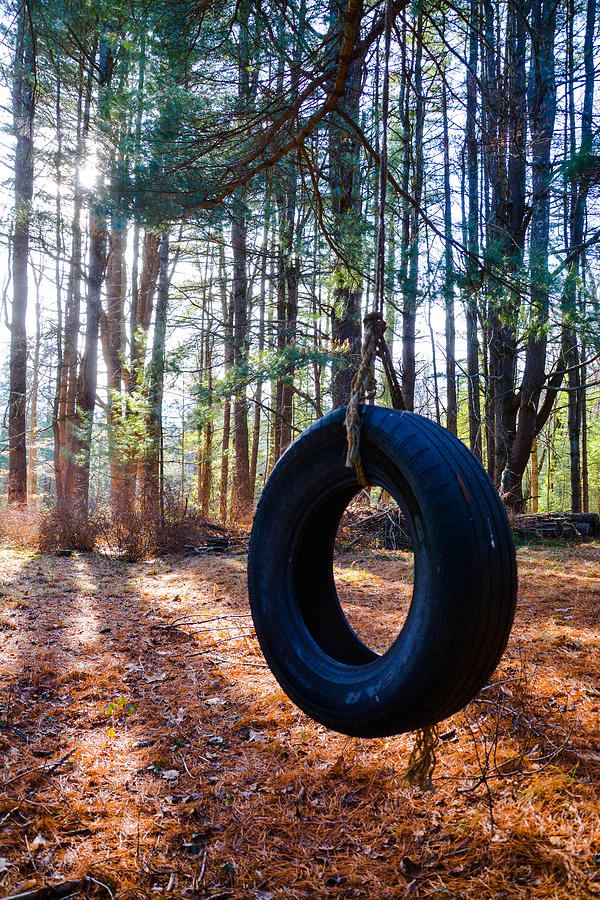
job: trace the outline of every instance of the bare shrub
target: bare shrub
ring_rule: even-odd
[[[227,550],[237,544],[239,535],[231,530],[208,522],[200,517],[192,514],[188,514],[178,521],[166,520],[157,535],[158,547],[161,552],[170,553],[182,553],[191,548],[195,548],[209,546],[214,549]]]
[[[238,528],[226,527],[211,523],[197,513],[189,510],[187,498],[182,502],[180,494],[169,485],[165,485],[162,522],[157,519],[157,551],[164,553],[184,553],[191,549],[201,548],[216,552],[229,550],[244,544],[248,540],[240,522]]]
[[[85,517],[63,508],[56,508],[42,517],[40,521],[38,546],[41,552],[48,553],[73,550],[84,551],[92,551],[102,527],[102,518],[96,514]]]
[[[155,554],[157,550],[157,524],[153,517],[132,508],[115,513],[106,522],[102,530],[102,538],[109,552],[114,554],[128,562],[135,562]]]
[[[40,529],[40,513],[36,506],[21,506],[17,507],[11,507],[0,510],[0,542],[12,547],[22,549],[37,549]]]

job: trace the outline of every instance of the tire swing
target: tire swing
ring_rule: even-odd
[[[262,494],[252,529],[248,569],[250,602],[257,637],[269,667],[288,696],[313,719],[338,732],[359,737],[380,737],[430,727],[464,707],[487,681],[504,651],[512,624],[516,595],[516,562],[510,527],[494,486],[475,457],[458,439],[433,422],[409,412],[365,405],[361,416],[360,451],[367,482],[387,490],[402,510],[414,548],[414,587],[409,613],[400,633],[388,651],[379,656],[359,639],[343,614],[333,578],[334,541],[342,513],[362,487],[353,468],[345,466],[347,443],[343,408],[326,416],[302,434],[278,462]]]
[[[387,161],[386,122],[391,5],[388,0],[386,43],[375,312],[366,317],[361,363],[353,381],[349,407],[331,412],[303,433],[279,460],[265,486],[254,519],[249,549],[248,576],[250,603],[256,634],[268,665],[285,693],[308,715],[328,728],[352,736],[372,738],[419,730],[422,775],[431,771],[435,741],[430,738],[437,723],[464,707],[484,685],[504,652],[513,620],[517,588],[515,550],[505,510],[492,483],[479,461],[455,436],[432,421],[406,411],[383,333],[384,219]],[[407,619],[392,645],[381,656],[362,642],[345,617],[336,590],[333,572],[334,541],[343,512],[364,485],[381,486],[393,497],[405,518],[414,549],[414,587]],[[374,376],[374,355],[381,356],[395,409],[364,404],[365,394]]]

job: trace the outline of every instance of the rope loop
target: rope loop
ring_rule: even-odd
[[[375,370],[375,356],[380,355],[388,382],[393,408],[406,409],[403,396],[394,368],[391,354],[385,339],[386,324],[383,318],[385,269],[385,217],[388,170],[388,147],[387,138],[389,110],[389,66],[393,9],[392,0],[387,0],[385,18],[384,72],[382,106],[382,141],[379,171],[378,222],[376,256],[376,272],[373,311],[365,317],[360,364],[351,384],[350,396],[345,418],[348,448],[346,466],[355,468],[358,481],[364,487],[369,487],[360,456],[359,448],[360,438],[360,408],[366,397],[374,404],[376,391]]]
[[[369,487],[360,455],[360,409],[367,398],[374,403],[376,386],[375,375],[375,357],[379,356],[382,360],[387,377],[394,408],[405,409],[401,390],[394,369],[390,351],[385,340],[386,324],[380,312],[371,312],[364,318],[364,330],[359,367],[352,380],[349,400],[347,405],[345,421],[348,447],[346,462],[346,466],[350,468],[354,467],[358,481],[364,487]]]

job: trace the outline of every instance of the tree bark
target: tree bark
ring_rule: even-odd
[[[109,250],[106,277],[106,311],[100,309],[100,327],[103,353],[107,374],[107,414],[111,501],[113,513],[118,516],[129,509],[132,501],[128,489],[128,462],[129,450],[123,428],[125,419],[123,406],[124,366],[126,343],[125,320],[125,299],[126,285],[125,262],[126,234],[125,222],[119,221],[112,227],[109,239]]]
[[[246,395],[246,375],[249,348],[247,306],[247,231],[245,201],[241,199],[237,203],[231,226],[231,239],[233,258],[233,358],[238,386],[233,405],[235,466],[234,481],[235,509],[239,515],[244,516],[250,512],[253,501],[250,485],[248,436],[248,405]]]
[[[457,419],[458,415],[456,381],[455,342],[454,294],[454,277],[452,217],[450,182],[450,157],[449,144],[446,82],[444,77],[442,88],[442,116],[444,159],[444,234],[445,238],[444,257],[445,350],[446,354],[446,427],[453,434],[457,435]]]
[[[29,500],[37,496],[38,491],[37,468],[37,415],[39,384],[39,374],[41,339],[41,322],[40,291],[41,271],[38,278],[34,277],[36,289],[36,327],[34,351],[32,369],[32,379],[29,414],[29,448],[27,490]]]
[[[563,327],[562,350],[568,373],[568,423],[570,462],[571,510],[576,513],[583,510],[582,480],[581,439],[584,397],[577,330],[579,310],[577,285],[581,274],[581,247],[584,236],[588,186],[583,179],[571,176],[569,197],[570,211],[570,233],[569,262],[562,298]],[[588,0],[586,14],[586,28],[584,44],[584,64],[585,74],[580,153],[584,160],[592,151],[592,118],[594,83],[593,41],[596,11],[596,0]],[[575,117],[575,103],[573,87],[574,69],[572,43],[570,43],[568,53],[570,71],[569,75],[570,149],[573,156],[576,152]],[[571,18],[575,14],[571,8]]]
[[[97,39],[95,39],[90,55],[92,60],[86,73],[82,65],[79,72],[76,154],[73,195],[73,214],[71,230],[71,249],[64,322],[64,334],[61,343],[62,351],[59,355],[53,425],[54,443],[54,465],[56,486],[57,506],[71,507],[73,503],[73,476],[74,430],[77,426],[78,356],[78,343],[80,330],[82,262],[82,236],[81,219],[84,195],[80,182],[80,168],[84,160],[86,144],[89,131],[94,67],[97,51]],[[57,109],[57,127],[61,126]]]
[[[235,194],[231,219],[231,240],[233,259],[233,358],[238,384],[233,406],[235,463],[234,490],[236,513],[243,517],[249,514],[253,504],[253,496],[251,490],[249,464],[248,405],[246,392],[249,346],[248,321],[247,236],[246,188],[241,188]],[[251,96],[249,73],[250,66],[249,37],[248,32],[250,8],[249,0],[242,0],[238,8],[239,39],[238,74],[238,110],[241,117],[248,115]]]
[[[162,435],[162,411],[164,387],[164,364],[169,291],[169,232],[163,229],[160,240],[158,285],[152,351],[148,371],[148,398],[147,447],[145,460],[144,487],[142,499],[142,509],[148,517],[162,524],[162,490],[161,467]]]
[[[264,226],[264,241],[262,250],[261,261],[259,308],[259,323],[258,350],[261,366],[265,343],[265,316],[266,294],[267,266],[268,243],[270,227],[270,219],[268,206],[266,206]],[[256,479],[261,427],[261,409],[263,386],[263,380],[260,375],[257,380],[255,398],[254,418],[252,434],[250,466],[250,486],[254,496],[256,485]]]
[[[9,421],[8,425],[9,461],[8,500],[10,504],[22,505],[27,503],[26,401],[27,348],[26,317],[28,294],[28,272],[31,208],[33,193],[34,169],[35,62],[34,37],[26,3],[19,6],[13,82],[13,132],[16,139],[14,171],[14,184],[13,279],[13,294],[10,349]]]
[[[466,244],[467,248],[465,290],[468,397],[469,447],[478,459],[482,461],[482,441],[479,364],[479,347],[477,325],[477,302],[480,280],[478,269],[479,249],[478,228],[479,206],[478,157],[478,145],[476,133],[477,96],[478,44],[478,0],[470,0],[469,55],[467,74],[465,139],[467,163],[468,214],[466,232]]]
[[[84,352],[80,364],[76,395],[75,430],[72,440],[72,452],[68,461],[67,481],[72,487],[72,502],[75,515],[85,519],[88,514],[91,442],[97,387],[99,326],[102,286],[106,259],[107,231],[106,211],[100,198],[104,184],[104,174],[101,167],[98,177],[96,190],[89,216],[89,261],[87,277],[86,327]],[[107,90],[110,83],[113,65],[112,49],[105,35],[101,34],[99,41],[98,72],[98,117],[100,121],[106,120],[108,116]]]
[[[554,59],[554,47],[556,7],[552,0],[533,0],[531,21],[532,53],[527,97],[532,147],[532,204],[530,250],[530,292],[531,314],[523,377],[519,393],[520,398],[518,426],[502,481],[502,490],[506,504],[518,511],[523,510],[522,478],[530,456],[533,441],[549,414],[539,402],[546,379],[545,370],[550,292],[550,281],[548,265],[551,161],[551,149],[556,109],[556,89]]]
[[[212,354],[213,340],[210,317],[204,338],[204,369],[206,373],[207,401],[208,410],[204,430],[204,444],[202,462],[200,507],[203,519],[209,519],[211,508],[210,504],[212,483],[212,464],[213,434],[214,430],[212,404],[213,383],[212,372]]]
[[[403,282],[402,335],[402,389],[407,409],[412,411],[414,407],[416,376],[416,319],[419,300],[419,267],[420,207],[422,198],[424,161],[423,156],[423,136],[425,108],[422,80],[423,26],[423,14],[419,10],[413,42],[414,64],[413,90],[415,97],[412,152],[413,160],[411,193],[415,201],[408,213],[408,232],[405,236],[407,243],[405,250],[406,258],[406,276]],[[407,84],[405,128],[410,116],[410,98]],[[406,132],[403,140],[410,140]]]
[[[219,288],[221,303],[221,313],[223,325],[223,349],[225,377],[227,378],[233,365],[233,301],[228,299],[227,288],[227,273],[226,268],[223,235],[219,244]],[[231,397],[226,397],[224,402],[222,447],[221,452],[220,497],[219,517],[222,522],[226,522],[228,517],[229,483],[229,452],[231,432]]]
[[[328,143],[331,201],[336,234],[349,266],[339,259],[335,262],[333,300],[331,320],[331,339],[335,349],[345,351],[345,355],[335,360],[332,366],[331,394],[333,407],[337,408],[347,403],[350,395],[350,384],[360,356],[362,285],[357,271],[360,263],[360,237],[359,140],[338,117],[334,116],[329,128]],[[339,109],[354,122],[359,123],[359,107],[363,84],[364,59],[356,55],[350,64],[343,95],[338,102]],[[341,4],[330,0],[330,23],[342,42],[342,17],[350,3]],[[362,0],[358,3],[359,15],[362,15]]]

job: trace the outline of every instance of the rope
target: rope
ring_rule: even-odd
[[[433,790],[432,778],[437,760],[435,751],[439,742],[439,734],[437,724],[419,729],[415,733],[415,742],[409,758],[405,777],[409,784],[417,786],[422,790]]]
[[[360,456],[360,408],[364,402],[367,391],[372,391],[372,384],[375,380],[374,374],[375,358],[378,346],[385,330],[385,323],[379,313],[372,313],[364,319],[364,330],[359,367],[352,380],[349,401],[347,406],[345,422],[348,448],[346,462],[346,466],[350,468],[354,467],[358,481],[364,487],[369,487]]]
[[[374,403],[376,386],[375,379],[375,357],[380,356],[388,383],[393,409],[407,409],[393,364],[392,356],[385,339],[386,324],[383,318],[385,291],[385,210],[388,174],[389,65],[392,22],[392,0],[387,0],[385,18],[384,76],[382,94],[382,141],[380,154],[376,270],[373,311],[365,317],[360,363],[352,381],[345,421],[348,448],[346,462],[347,467],[354,468],[358,482],[367,489],[370,485],[366,476],[360,453],[361,408],[367,396]],[[424,789],[432,789],[432,778],[436,763],[436,750],[439,740],[437,725],[418,729],[415,733],[415,742],[409,758],[405,777],[409,783]]]
[[[373,309],[364,319],[364,330],[359,367],[352,381],[345,422],[348,446],[346,465],[355,469],[358,482],[364,487],[369,486],[359,452],[360,442],[360,409],[367,398],[374,402],[376,389],[375,372],[375,357],[379,354],[387,377],[393,408],[405,409],[402,393],[394,368],[391,354],[385,340],[386,323],[383,318],[385,267],[385,211],[388,171],[389,72],[392,19],[392,1],[388,0],[386,7],[385,33],[384,72],[382,95],[382,141],[379,172],[379,197],[375,287]]]
[[[348,447],[346,461],[346,467],[355,468],[357,479],[363,487],[369,487],[360,456],[360,431],[361,417],[360,410],[369,394],[374,401],[375,375],[375,359],[377,355],[382,360],[390,391],[393,409],[406,409],[401,389],[394,368],[390,351],[385,339],[386,323],[379,312],[371,312],[364,318],[364,330],[359,367],[352,380],[349,400],[346,411],[345,423]]]
[[[388,131],[389,109],[389,65],[391,41],[392,17],[392,1],[388,0],[386,5],[385,20],[384,71],[382,90],[382,141],[380,155],[379,178],[379,199],[375,290],[374,303],[374,309],[383,315],[385,268],[385,208],[387,191],[388,171]]]

